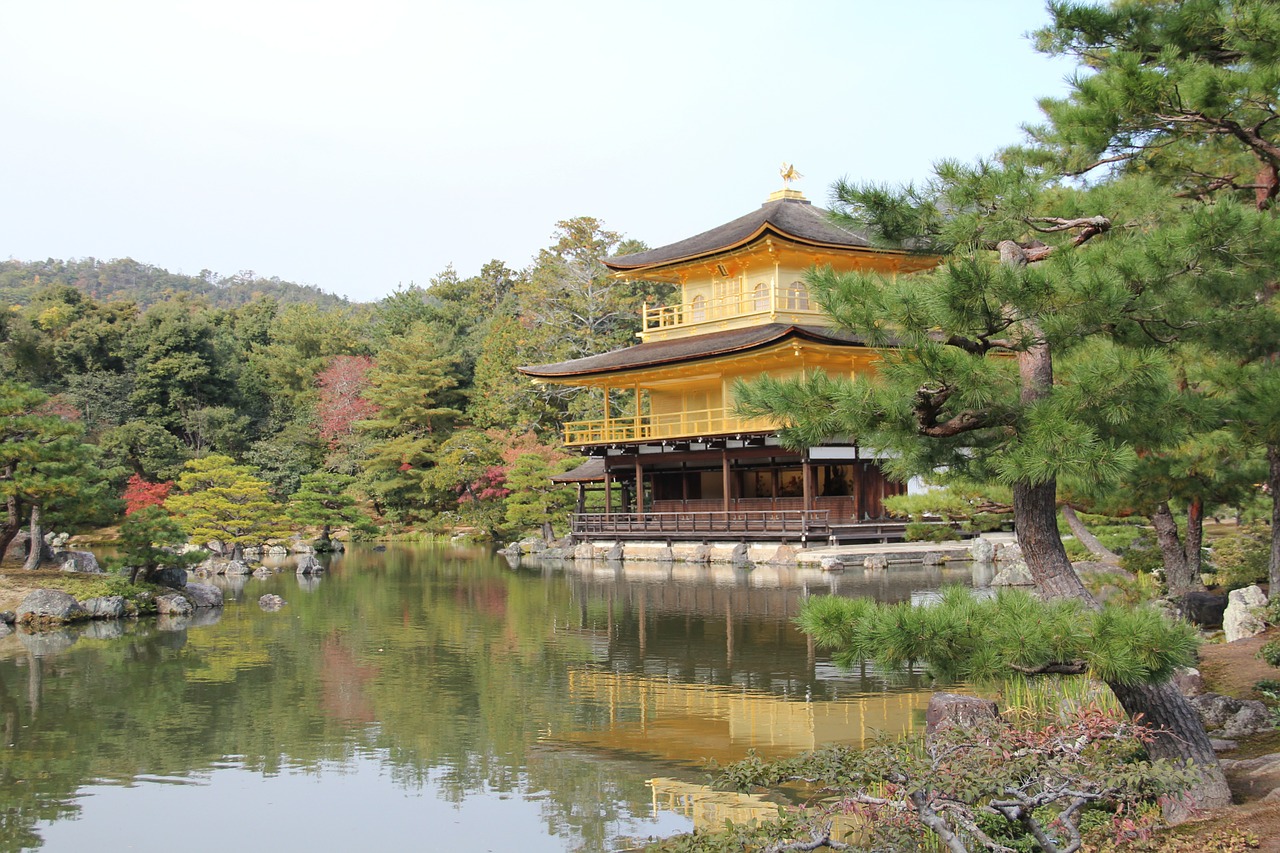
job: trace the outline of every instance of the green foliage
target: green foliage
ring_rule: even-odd
[[[1095,679],[1120,684],[1156,683],[1168,677],[1176,667],[1191,664],[1198,639],[1189,626],[1168,621],[1156,609],[1108,606],[1093,612],[1081,600],[1043,601],[1023,591],[1001,590],[994,598],[979,600],[967,589],[951,586],[936,605],[879,604],[867,599],[818,596],[806,600],[796,621],[820,646],[832,649],[835,662],[848,667],[867,660],[889,669],[900,669],[922,661],[938,676],[945,679],[990,680],[1015,672],[1089,672]]]
[[[301,477],[299,489],[289,498],[289,515],[296,524],[321,528],[321,539],[327,541],[332,527],[348,527],[355,534],[375,532],[377,528],[358,503],[351,491],[355,481],[353,477],[325,471],[321,471]]]
[[[187,533],[161,506],[151,505],[128,514],[120,526],[119,535],[120,559],[130,571],[129,583],[150,581],[155,570],[162,565],[184,566],[197,562],[205,556],[204,551],[181,555],[172,550],[187,541]]]
[[[1134,574],[1153,574],[1163,570],[1163,558],[1152,534],[1144,533],[1132,542],[1128,548],[1121,552],[1121,566],[1127,571]]]
[[[568,517],[576,498],[575,490],[569,486],[558,486],[550,481],[550,477],[571,469],[578,463],[575,459],[550,459],[544,454],[529,452],[517,456],[507,473],[506,484],[511,493],[507,499],[506,522],[520,531],[535,531],[545,522],[550,522],[556,534],[563,534],[568,528]]]
[[[1259,649],[1258,658],[1273,667],[1280,667],[1280,640],[1271,640],[1266,643]]]
[[[928,849],[955,836],[948,849],[966,849],[962,837],[987,849],[1026,850],[1066,848],[1085,823],[1081,816],[1094,809],[1120,817],[1195,783],[1197,774],[1173,764],[1139,758],[1151,732],[1115,714],[1089,707],[1044,726],[1019,726],[996,720],[964,727],[944,727],[926,738],[922,734],[900,741],[883,741],[864,750],[834,746],[771,763],[754,756],[724,768],[716,784],[741,791],[800,783],[817,795],[808,806],[790,811],[779,821],[729,828],[719,837],[702,834],[665,842],[652,849],[693,851],[814,849],[854,841],[861,849],[888,850]]]
[[[1280,680],[1270,679],[1262,679],[1255,683],[1254,688],[1256,692],[1275,702],[1280,702]],[[1270,664],[1274,666],[1280,666],[1280,664]]]
[[[1240,588],[1253,584],[1267,582],[1271,531],[1261,524],[1254,523],[1241,528],[1231,534],[1212,540],[1210,552],[1210,560],[1216,585],[1228,590]]]
[[[283,510],[269,495],[267,483],[256,476],[248,466],[238,465],[229,457],[215,454],[187,463],[176,481],[176,492],[165,501],[165,508],[193,539],[200,542],[218,540],[232,546],[257,545],[270,538],[286,535],[287,530]]]

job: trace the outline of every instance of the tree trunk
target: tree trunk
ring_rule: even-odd
[[[2,561],[17,534],[21,529],[23,522],[20,502],[15,496],[9,496],[7,500],[7,516],[5,524],[0,530],[0,561]],[[7,471],[11,475],[12,467]]]
[[[244,558],[243,553],[243,547],[241,543],[237,542],[233,544],[232,552],[230,559],[233,561],[243,562]]]
[[[1063,516],[1076,539],[1088,549],[1092,555],[1107,563],[1120,564],[1120,556],[1109,549],[1086,527],[1070,504],[1063,504],[1061,511]]]
[[[1203,498],[1197,496],[1191,500],[1187,510],[1187,529],[1184,550],[1186,563],[1196,589],[1203,589],[1203,582],[1201,578],[1202,566],[1205,512]]]
[[[1092,597],[1075,571],[1067,555],[1057,528],[1056,479],[1035,486],[1020,480],[1012,486],[1014,526],[1023,557],[1041,595],[1049,599],[1079,598],[1092,602]]]
[[[1154,730],[1155,738],[1146,748],[1150,758],[1193,762],[1201,775],[1201,780],[1181,797],[1165,805],[1165,818],[1171,822],[1181,822],[1193,816],[1195,810],[1214,809],[1231,805],[1231,794],[1201,719],[1171,680],[1161,684],[1128,686],[1109,684],[1126,713]]]
[[[41,521],[41,508],[39,504],[33,504],[30,513],[30,540],[26,560],[24,564],[24,570],[37,570],[44,559],[44,550],[43,533]]]
[[[322,527],[321,533],[319,539],[319,541],[328,545],[331,540],[331,525],[326,523]]]
[[[1271,596],[1280,590],[1280,445],[1270,443],[1267,447],[1267,456],[1269,467],[1267,482],[1272,501],[1271,524],[1271,545],[1269,563],[1269,589]]]
[[[1162,555],[1162,559],[1165,571],[1167,590],[1171,596],[1180,597],[1193,590],[1204,589],[1198,573],[1188,564],[1187,550],[1180,537],[1176,521],[1167,502],[1161,502],[1151,519]]]

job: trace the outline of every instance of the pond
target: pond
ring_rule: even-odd
[[[767,755],[786,755],[830,741],[859,743],[879,731],[902,732],[919,724],[930,690],[919,676],[839,671],[790,624],[803,594],[823,591],[892,601],[925,598],[944,583],[971,583],[968,567],[831,575],[815,570],[644,564],[561,564],[513,569],[494,555],[427,547],[392,547],[383,552],[360,548],[336,558],[318,581],[291,573],[228,583],[226,608],[184,626],[140,620],[46,635],[13,634],[0,641],[0,848],[57,851],[99,846],[140,851],[258,849],[268,845],[486,851],[596,851],[634,849],[649,838],[689,830],[690,816],[663,808],[670,786],[706,781],[705,759],[736,760],[753,748]],[[269,592],[287,599],[280,612],[261,611],[256,599]]]

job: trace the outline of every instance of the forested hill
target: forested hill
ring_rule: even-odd
[[[50,259],[43,261],[0,261],[0,303],[15,305],[29,304],[35,296],[50,285],[70,285],[91,298],[100,302],[123,300],[133,301],[143,309],[182,293],[201,295],[214,307],[231,308],[246,304],[260,297],[270,298],[282,304],[309,304],[321,307],[336,307],[347,303],[346,299],[323,291],[314,286],[285,281],[276,277],[261,278],[249,270],[225,277],[206,270],[195,276],[172,273],[164,269],[127,258],[105,261],[93,258],[65,260]]]

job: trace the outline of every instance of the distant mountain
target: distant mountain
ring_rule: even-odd
[[[212,306],[230,308],[247,303],[258,297],[271,297],[281,303],[310,303],[324,308],[349,304],[347,299],[321,290],[314,286],[284,281],[276,277],[263,278],[247,270],[225,278],[205,269],[199,276],[181,275],[127,258],[105,261],[93,258],[67,260],[50,259],[43,261],[0,261],[0,302],[11,304],[27,304],[41,289],[50,284],[71,285],[97,301],[132,300],[142,308],[184,292],[204,296]]]

